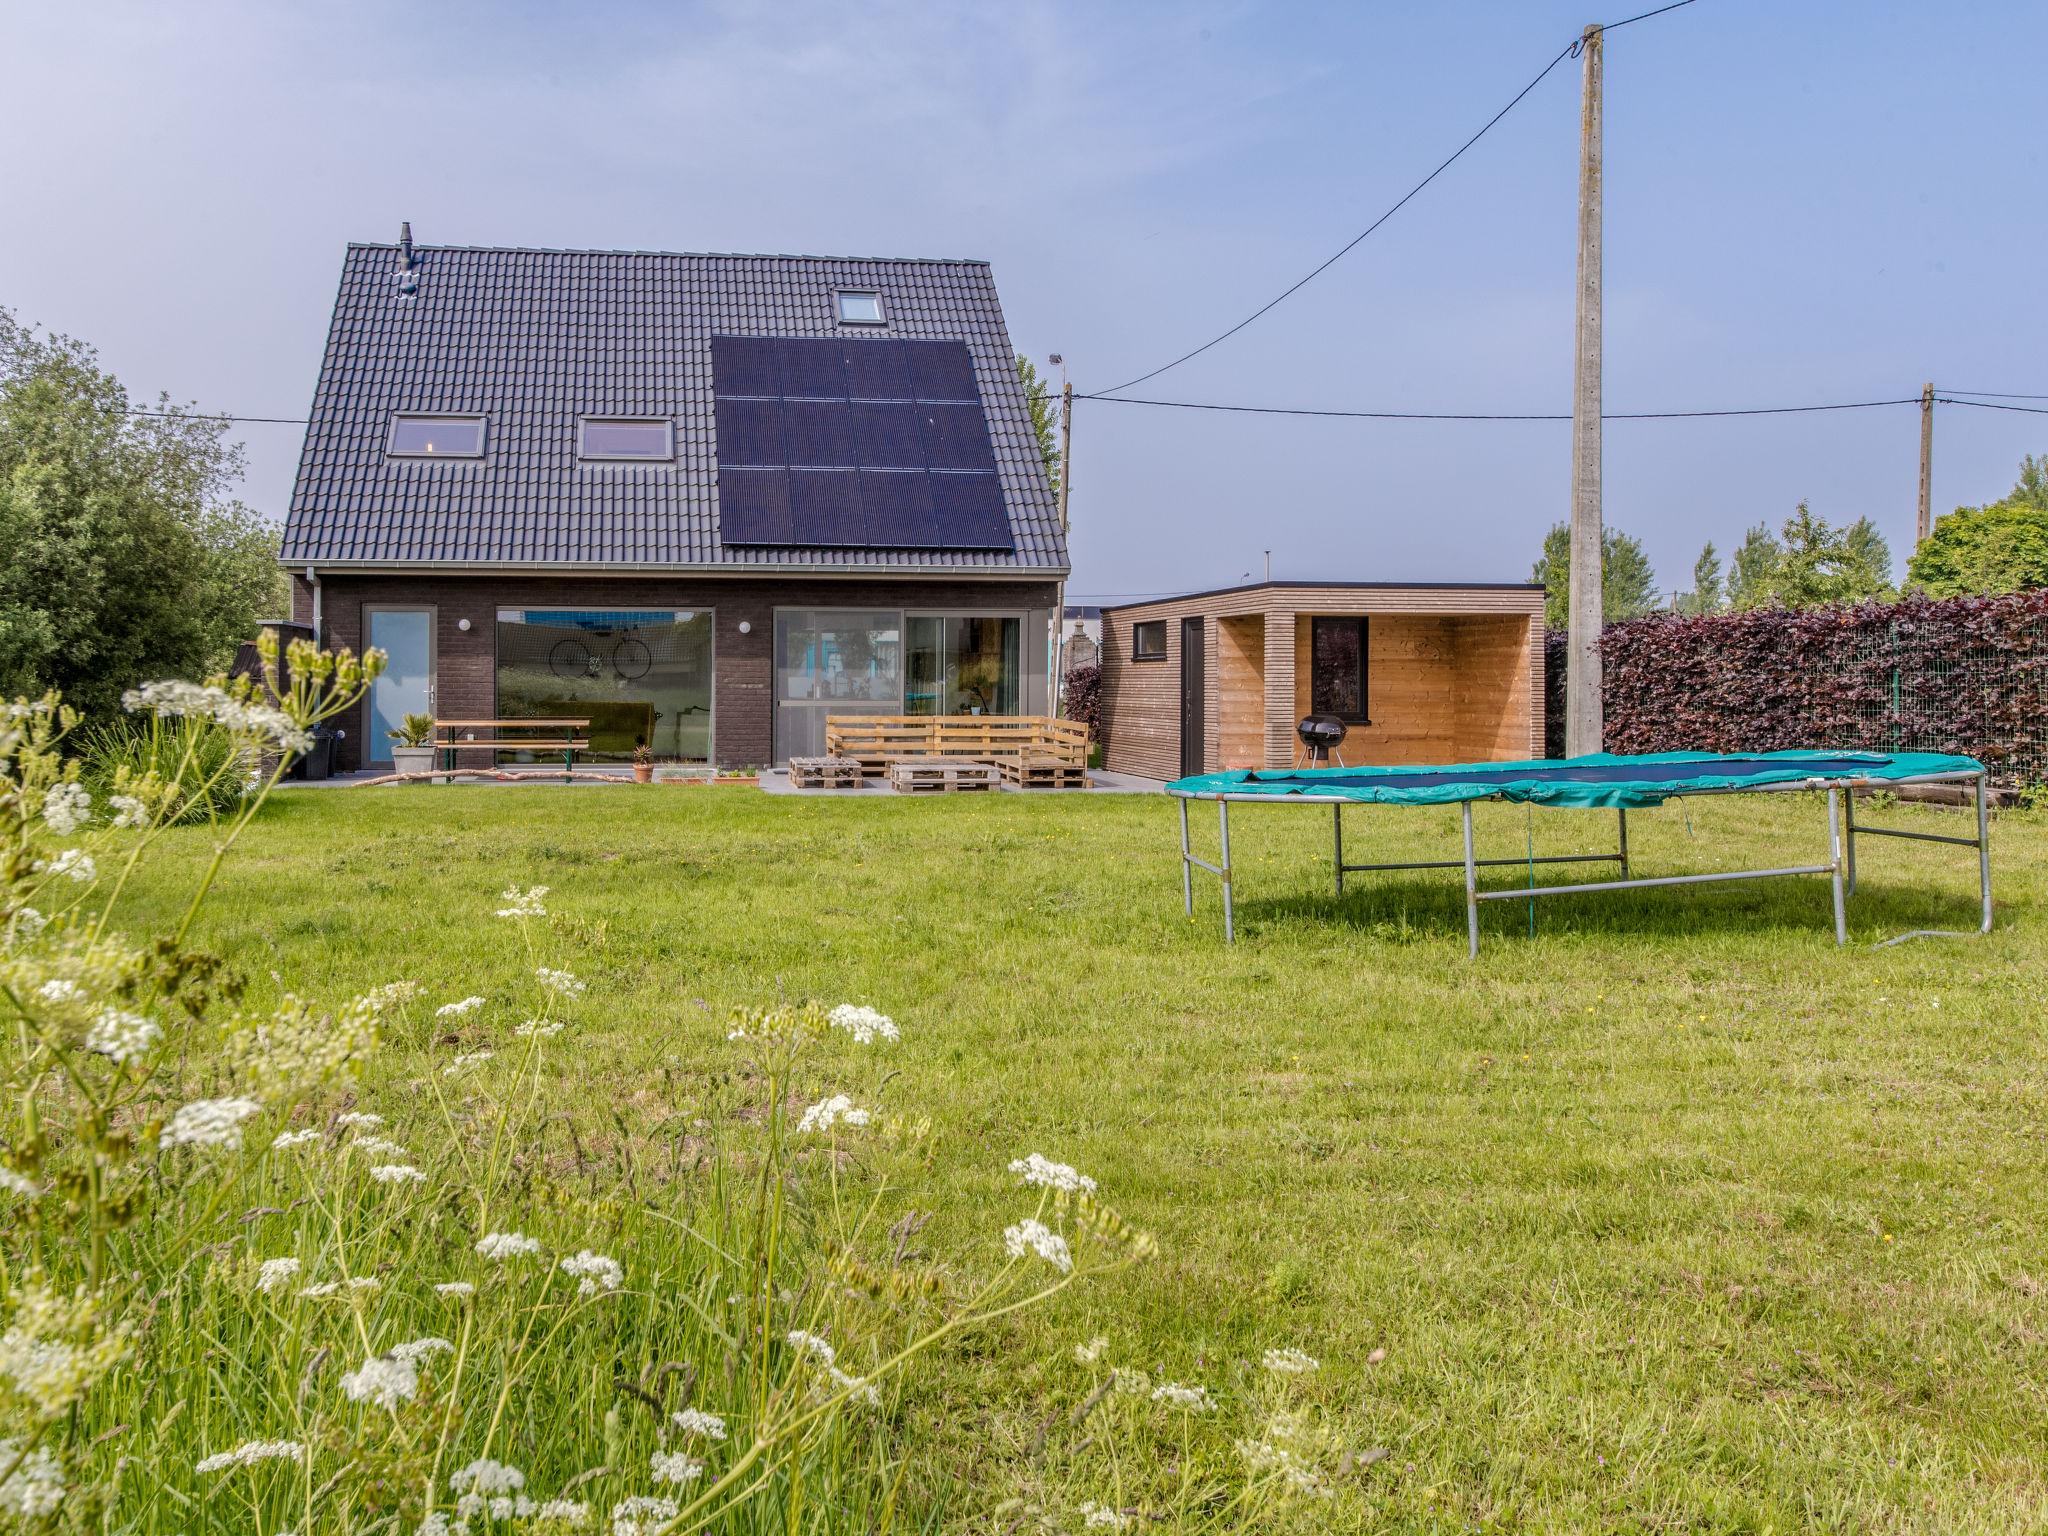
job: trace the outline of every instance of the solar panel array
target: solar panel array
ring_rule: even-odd
[[[959,340],[837,339],[714,336],[712,340],[721,542],[732,545],[1011,550],[1014,544],[968,346]]]

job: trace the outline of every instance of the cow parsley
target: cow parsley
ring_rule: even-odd
[[[424,1172],[414,1166],[405,1164],[386,1164],[370,1167],[370,1176],[379,1183],[388,1184],[423,1183],[427,1180]]]
[[[677,1430],[685,1434],[699,1435],[710,1440],[723,1441],[727,1436],[727,1427],[723,1418],[717,1414],[694,1408],[686,1408],[672,1413],[671,1421]]]
[[[538,1253],[543,1245],[537,1240],[516,1232],[497,1232],[488,1234],[475,1244],[475,1251],[482,1257],[495,1261]]]
[[[79,783],[66,780],[53,785],[44,795],[42,809],[43,819],[54,833],[60,837],[69,836],[90,819],[92,797]]]
[[[800,1118],[797,1128],[797,1134],[808,1134],[829,1129],[836,1124],[843,1123],[851,1127],[866,1126],[870,1120],[870,1112],[854,1107],[847,1095],[839,1094],[807,1107]]]
[[[570,1257],[563,1258],[559,1265],[561,1270],[580,1279],[578,1295],[589,1296],[600,1290],[611,1291],[619,1288],[623,1279],[622,1267],[613,1259],[586,1249]]]
[[[179,1107],[161,1134],[160,1143],[167,1147],[184,1145],[238,1150],[242,1143],[244,1123],[260,1111],[261,1105],[250,1099],[234,1097],[211,1100],[197,1100]]]
[[[1321,1363],[1298,1348],[1287,1347],[1283,1348],[1269,1348],[1264,1352],[1263,1361],[1264,1369],[1271,1373],[1283,1375],[1302,1375],[1318,1370]]]
[[[456,1001],[442,1005],[435,1010],[435,1018],[457,1018],[465,1016],[483,1006],[485,1002],[484,997],[472,995]]]
[[[86,1049],[107,1057],[118,1064],[126,1064],[146,1054],[162,1034],[161,1027],[155,1020],[123,1010],[109,1008],[102,1011],[88,1030],[85,1039]]]
[[[832,1009],[829,1018],[829,1026],[848,1032],[857,1044],[868,1045],[878,1038],[893,1042],[900,1038],[899,1028],[891,1019],[871,1007],[862,1005],[842,1004]]]
[[[1034,1218],[1025,1219],[1005,1229],[1004,1238],[1007,1253],[1012,1259],[1021,1258],[1028,1252],[1033,1252],[1062,1273],[1071,1272],[1073,1265],[1067,1240]]]
[[[449,1480],[450,1489],[458,1493],[473,1492],[488,1496],[520,1492],[525,1486],[526,1476],[517,1468],[489,1459],[479,1459],[453,1473]]]
[[[1052,1161],[1035,1152],[1025,1158],[1011,1161],[1009,1172],[1020,1175],[1023,1183],[1048,1188],[1063,1193],[1094,1193],[1097,1187],[1096,1180],[1079,1172],[1072,1166]]]
[[[703,1473],[705,1463],[682,1453],[665,1453],[657,1451],[652,1455],[650,1464],[653,1480],[659,1483],[682,1485],[695,1480]]]
[[[500,899],[506,902],[506,906],[497,910],[495,914],[498,918],[519,919],[543,917],[547,914],[543,901],[550,888],[544,885],[536,885],[523,892],[516,884],[504,890]]]
[[[259,1266],[256,1283],[258,1289],[265,1292],[276,1290],[299,1273],[302,1266],[301,1259],[294,1257],[281,1257],[263,1261]]]
[[[587,988],[586,983],[568,971],[539,967],[535,971],[536,978],[542,987],[570,1000],[574,1000],[583,996]]]
[[[351,1401],[368,1403],[395,1412],[399,1405],[415,1396],[419,1386],[417,1365],[413,1360],[378,1355],[369,1359],[356,1371],[341,1377],[342,1390]]]

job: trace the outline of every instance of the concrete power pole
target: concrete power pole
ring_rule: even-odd
[[[1062,354],[1054,354],[1050,360],[1062,368],[1059,465],[1059,482],[1056,501],[1059,525],[1064,545],[1069,525],[1068,510],[1071,481],[1071,431],[1073,392]],[[1065,711],[1064,688],[1064,642],[1065,638],[1064,599],[1066,584],[1064,578],[1057,584],[1051,655],[1052,675],[1049,679],[1048,691],[1052,714],[1063,715]]]
[[[1593,23],[1582,34],[1583,83],[1575,376],[1574,388],[1567,681],[1566,754],[1574,756],[1602,750],[1604,714],[1599,643],[1603,619],[1602,432],[1602,28]]]
[[[1931,463],[1933,440],[1933,421],[1934,387],[1931,382],[1924,384],[1921,401],[1920,469],[1918,503],[1917,544],[1923,544],[1930,537],[1932,520]]]

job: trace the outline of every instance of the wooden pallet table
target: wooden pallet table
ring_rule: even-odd
[[[1060,757],[1038,754],[1023,754],[1016,756],[1004,756],[998,760],[1003,774],[1010,783],[1026,789],[1085,789],[1089,785],[1085,769]]]
[[[902,793],[949,793],[959,791],[994,791],[999,785],[999,771],[993,765],[964,759],[924,758],[919,760],[894,762],[888,766],[888,777],[892,788]]]
[[[789,759],[789,776],[792,787],[825,789],[848,788],[859,789],[863,784],[864,766],[860,759],[844,756],[828,755],[793,757]]]

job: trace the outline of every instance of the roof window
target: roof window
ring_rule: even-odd
[[[836,296],[838,318],[841,324],[880,325],[885,322],[880,293],[873,291],[839,291]]]
[[[673,423],[665,418],[605,417],[585,416],[579,422],[578,454],[581,459],[603,461],[668,461],[674,457]]]
[[[484,451],[485,419],[482,415],[430,415],[400,414],[393,417],[387,452],[392,457],[481,457]]]

